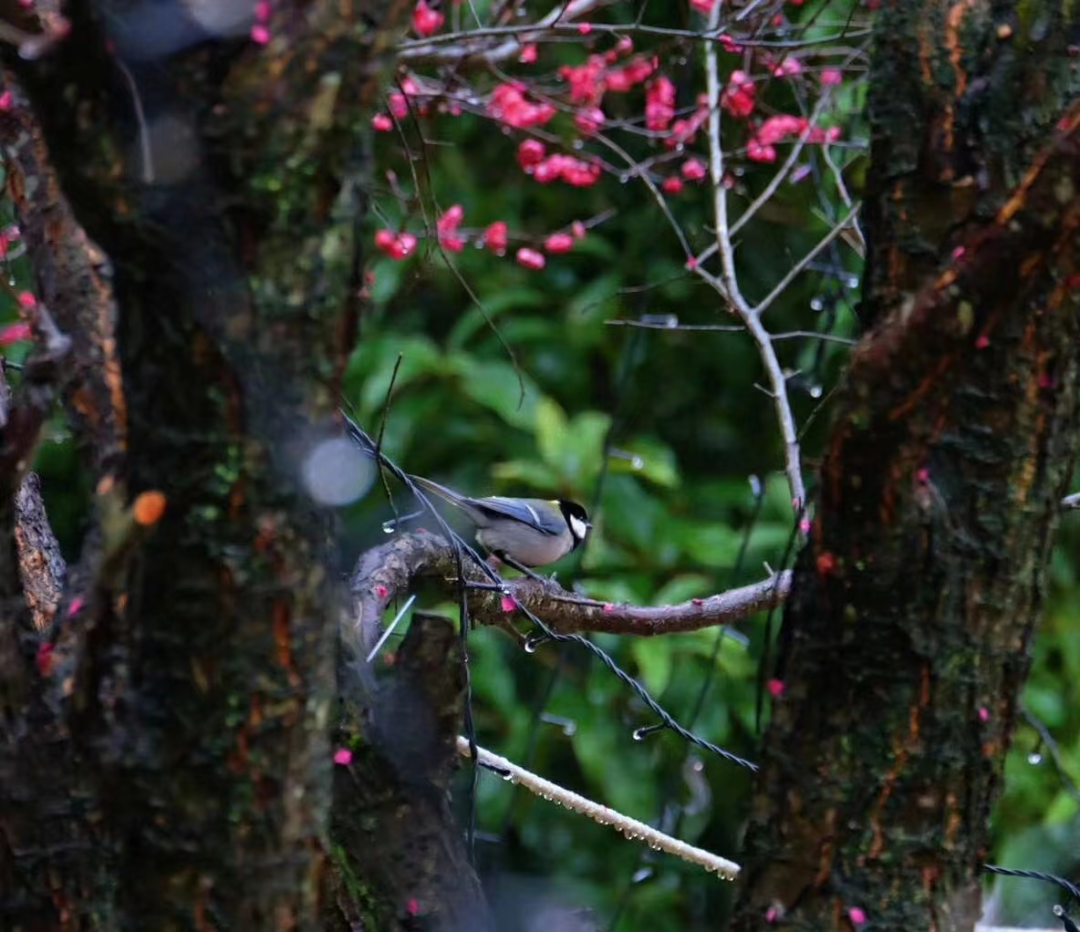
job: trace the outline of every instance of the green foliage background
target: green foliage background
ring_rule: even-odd
[[[505,259],[471,247],[447,260],[428,240],[404,263],[370,255],[371,300],[346,377],[346,401],[370,430],[386,415],[384,448],[401,466],[471,492],[572,497],[589,505],[597,526],[584,554],[559,566],[559,579],[599,598],[653,606],[712,593],[761,578],[789,558],[793,519],[774,414],[754,345],[744,333],[648,331],[608,324],[646,314],[674,314],[684,323],[733,324],[715,295],[687,272],[679,244],[641,182],[606,176],[594,189],[536,185],[513,161],[518,140],[478,117],[425,119],[423,147],[411,118],[403,126],[412,154],[423,158],[424,172],[411,175],[398,134],[374,136],[376,172],[366,242],[380,226],[431,229],[438,209],[460,202],[471,230],[504,219],[518,238]],[[500,632],[480,629],[470,639],[473,704],[479,742],[574,790],[737,860],[740,827],[748,808],[749,774],[662,733],[635,741],[635,730],[654,721],[626,688],[582,651],[549,645],[527,655]],[[478,854],[507,930],[547,902],[596,907],[602,927],[655,932],[720,928],[731,889],[700,870],[643,848],[483,773],[478,783]],[[680,721],[708,739],[752,759],[758,734],[759,664],[768,636],[765,617],[740,625],[747,643],[711,630],[659,639],[594,638]],[[1008,762],[1008,788],[995,816],[999,863],[1068,872],[1080,794],[1058,771],[1044,746],[1042,764],[1031,764],[1039,736],[1025,725]],[[1080,525],[1067,515],[1051,570],[1052,593],[1024,703],[1056,737],[1061,769],[1080,776],[1080,719],[1075,693],[1080,661],[1076,565]],[[836,189],[809,149],[805,179],[782,185],[769,205],[739,236],[740,278],[750,298],[761,297],[830,227],[825,208],[842,213]],[[846,246],[841,267],[802,275],[766,317],[770,330],[820,330],[857,337],[853,289],[860,267]],[[847,347],[802,337],[779,344],[800,425],[824,406],[804,439],[808,482],[828,426],[828,393],[842,372]],[[87,497],[67,432],[56,424],[37,462],[52,514],[69,558],[75,558]],[[843,125],[845,143],[832,150],[850,178],[862,169],[861,86],[853,69],[828,116]],[[569,255],[551,257],[543,271],[521,269],[511,259],[515,246],[611,211]],[[343,516],[352,553],[383,539],[380,525],[391,513],[377,490]],[[670,203],[695,249],[709,243],[707,187],[691,185]],[[677,82],[682,107],[700,90],[700,62],[693,46],[664,46],[664,72]],[[1002,921],[1019,922],[1054,898],[1038,885],[1011,880],[1001,888]],[[766,185],[771,170],[738,162],[735,215]],[[546,68],[585,57],[583,47],[568,45],[542,51]],[[652,5],[657,25],[688,26],[682,5]],[[768,90],[767,105],[790,113],[797,103],[778,81]],[[385,184],[385,171],[395,170],[404,203]],[[616,104],[640,112],[641,91]],[[811,21],[822,9],[808,6],[790,13]],[[401,363],[387,414],[386,395],[399,356]],[[479,296],[482,313],[461,284]],[[829,20],[844,18],[834,2]]]

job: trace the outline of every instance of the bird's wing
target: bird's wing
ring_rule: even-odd
[[[471,506],[483,513],[513,519],[528,525],[545,534],[557,536],[566,529],[566,521],[560,514],[553,516],[550,510],[550,503],[535,499],[518,499],[494,496],[478,499],[465,499],[463,504],[467,507]]]
[[[549,503],[538,499],[520,499],[497,496],[478,498],[467,497],[424,477],[412,475],[411,480],[423,489],[464,510],[475,523],[479,524],[496,517],[516,520],[548,535],[557,536],[565,530],[566,523],[560,514],[556,516],[551,515]]]

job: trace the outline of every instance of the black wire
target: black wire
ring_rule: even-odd
[[[665,710],[657,703],[643,686],[619,667],[609,655],[600,648],[580,635],[568,635],[556,633],[527,609],[515,600],[515,605],[535,624],[544,632],[543,640],[578,643],[598,658],[619,680],[632,689],[641,701],[659,718],[664,725],[689,743],[708,751],[728,761],[757,772],[757,765],[697,736],[682,726]],[[526,649],[534,649],[542,641],[535,639],[528,639]]]
[[[751,476],[751,487],[754,503],[754,507],[746,526],[737,556],[729,577],[729,588],[733,588],[740,577],[753,530],[760,517],[764,502],[764,484],[755,476]],[[716,664],[727,626],[722,624],[718,629],[710,660],[708,672],[697,698],[690,720],[690,728],[695,724],[702,709],[715,674]]]
[[[729,577],[729,585],[734,586],[740,576],[752,533],[761,512],[764,500],[764,488],[755,475],[752,487],[754,508],[743,534],[738,553]],[[705,700],[713,680],[720,651],[728,626],[720,626],[717,631],[709,661],[707,675],[698,693],[689,721],[689,727],[693,727],[704,706]],[[628,905],[634,888],[634,877],[650,854],[646,850],[639,855],[633,871],[608,922],[608,932],[614,932]],[[659,803],[659,814],[656,821],[661,820],[674,793],[675,778],[670,774]],[[681,807],[668,834],[678,837],[685,812]],[[639,729],[636,733],[640,737],[646,729]],[[654,731],[662,730],[663,726],[655,726]]]
[[[1068,893],[1074,902],[1080,903],[1080,888],[1065,878],[1044,872],[1034,870],[1012,869],[989,864],[983,864],[984,872],[1005,876],[1035,879],[1054,884]]]

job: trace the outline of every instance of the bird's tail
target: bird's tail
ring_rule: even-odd
[[[456,507],[463,507],[465,497],[456,492],[429,479],[416,475],[399,473],[399,478],[405,478],[424,490],[433,494]],[[339,409],[344,421],[346,434],[365,454],[375,457],[378,451],[378,446],[371,436],[358,425],[343,409]]]
[[[350,439],[355,443],[369,456],[374,456],[377,450],[377,446],[373,439],[342,409],[339,409],[344,421],[346,432]]]
[[[463,507],[465,497],[456,492],[429,479],[416,475],[410,475],[409,478],[418,486],[425,491],[433,494],[439,497],[445,501],[457,507]]]

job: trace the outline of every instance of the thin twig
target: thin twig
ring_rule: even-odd
[[[778,188],[789,175],[802,152],[811,134],[817,128],[817,120],[830,96],[826,90],[818,100],[803,131],[794,143],[788,156],[783,164],[774,174],[769,183],[733,224],[729,233],[733,236],[772,198]]]
[[[757,314],[763,313],[790,284],[811,262],[852,224],[860,209],[856,206],[851,209],[842,220],[838,223],[798,262],[794,265],[773,289],[754,309]]]
[[[751,308],[738,287],[733,247],[728,226],[726,189],[724,185],[724,157],[721,138],[720,84],[716,43],[705,41],[706,77],[709,114],[708,125],[710,173],[714,196],[713,201],[717,249],[721,262],[721,281],[698,267],[697,274],[714,282],[717,289],[728,301],[758,346],[758,352],[772,387],[772,398],[785,447],[785,470],[795,511],[800,513],[807,502],[802,474],[797,430],[787,391],[786,379],[776,354],[770,335],[760,320],[760,315]],[[721,4],[716,4],[709,18],[710,29],[715,28],[719,20]]]
[[[854,206],[854,202],[843,179],[841,171],[833,159],[829,146],[821,146],[820,151],[821,155],[834,179],[838,193],[844,205],[850,209]],[[863,254],[866,252],[866,241],[856,217],[852,219],[852,228],[855,234]]]
[[[739,325],[711,325],[681,324],[674,315],[667,315],[670,320],[645,320],[609,319],[604,321],[605,325],[678,332],[710,332],[743,333],[747,328]],[[771,334],[770,338],[774,342],[803,338],[820,340],[824,342],[832,342],[851,346],[859,342],[854,339],[824,332],[799,330]],[[1076,507],[1080,507],[1079,502]]]

